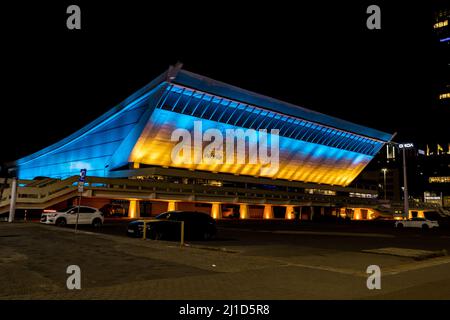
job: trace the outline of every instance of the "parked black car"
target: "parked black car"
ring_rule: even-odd
[[[102,208],[98,209],[107,217],[125,217],[126,215],[126,211],[124,207],[122,205],[118,204],[106,204]]]
[[[156,216],[156,219],[152,222],[147,223],[147,230],[146,234],[147,238],[158,240],[179,240],[181,232],[181,221],[184,221],[184,235],[185,239],[196,240],[194,239],[208,240],[214,237],[217,233],[216,222],[212,217],[204,213],[187,211],[169,211]],[[127,229],[127,235],[134,237],[143,237],[143,226],[144,224],[142,220],[137,220],[129,223]]]

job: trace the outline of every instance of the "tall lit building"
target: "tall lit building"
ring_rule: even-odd
[[[434,14],[433,25],[433,29],[438,50],[437,51],[442,58],[437,60],[442,62],[438,67],[436,74],[436,79],[432,79],[436,82],[436,88],[434,88],[436,103],[439,106],[443,106],[450,107],[450,34],[450,7],[440,7],[442,8],[437,8]]]

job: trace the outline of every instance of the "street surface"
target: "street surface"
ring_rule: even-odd
[[[82,226],[75,236],[72,227],[63,228],[43,225],[34,222],[0,223],[0,299],[450,299],[450,235],[448,229],[424,232],[420,230],[395,230],[388,224],[314,224],[278,221],[219,222],[219,234],[216,240],[189,242],[183,248],[176,242],[153,241],[125,237],[126,221],[108,220],[100,230]],[[367,275],[366,270],[369,265],[378,265],[381,269],[381,290],[369,290],[366,285]],[[68,290],[66,286],[68,265],[78,265],[81,269],[81,290]]]

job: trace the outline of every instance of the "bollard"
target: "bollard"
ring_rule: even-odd
[[[143,224],[143,238],[141,239],[146,240],[146,235],[147,229],[146,227],[147,223],[144,219]]]
[[[180,246],[183,247],[184,245],[184,221],[181,221],[181,233]]]

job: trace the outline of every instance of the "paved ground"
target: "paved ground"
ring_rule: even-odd
[[[195,242],[181,248],[177,243],[148,241],[124,237],[124,223],[110,222],[101,229],[102,234],[92,233],[85,230],[75,235],[72,229],[30,223],[0,224],[0,299],[285,299],[450,299],[450,257],[445,255],[445,250],[450,251],[450,238],[446,231],[424,233],[412,231],[399,233],[388,226],[310,225],[251,223],[245,224],[221,223],[218,240],[207,242]],[[69,291],[66,287],[66,267],[72,264],[80,265],[82,275],[82,290]],[[370,265],[379,265],[382,272],[382,290],[368,290],[366,286],[366,268]]]

